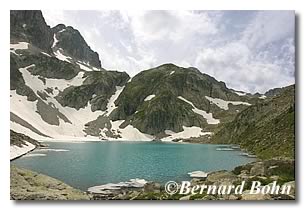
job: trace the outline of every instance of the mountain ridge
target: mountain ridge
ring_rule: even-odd
[[[51,28],[46,24],[40,11],[11,11],[11,45],[10,49],[11,77],[11,129],[16,132],[22,133],[38,140],[82,140],[86,139],[105,140],[140,140],[187,141],[194,138],[200,143],[241,143],[231,140],[234,132],[231,128],[235,125],[238,118],[261,104],[276,103],[275,97],[280,97],[286,88],[271,90],[264,95],[260,94],[251,94],[228,88],[225,83],[214,78],[193,67],[185,68],[169,63],[152,68],[144,70],[131,78],[126,72],[110,71],[103,68],[98,54],[92,50],[78,31],[72,27],[61,24]],[[226,142],[218,139],[220,135],[229,136]],[[46,37],[46,43],[42,43],[39,37],[36,41],[36,36]],[[258,152],[247,145],[245,146],[252,152]],[[243,121],[250,123],[252,118]]]

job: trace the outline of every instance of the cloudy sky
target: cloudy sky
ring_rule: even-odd
[[[128,72],[132,76],[143,70],[166,63],[173,63],[180,66],[187,67],[193,66],[219,80],[225,81],[228,87],[249,92],[264,92],[271,88],[285,86],[294,83],[294,56],[295,52],[294,41],[294,24],[295,16],[293,11],[67,11],[50,10],[42,12],[47,22],[52,27],[60,23],[72,26],[79,30],[93,50],[98,52],[104,68]]]

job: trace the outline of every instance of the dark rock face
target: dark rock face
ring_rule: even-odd
[[[10,145],[13,145],[21,147],[24,145],[26,145],[26,141],[27,142],[31,143],[37,146],[40,146],[40,143],[38,141],[34,140],[31,138],[23,134],[18,133],[13,131],[14,130],[10,130]]]
[[[29,54],[24,54],[20,56],[19,55],[19,59],[22,64],[22,66],[28,66],[34,64],[36,65],[30,69],[31,74],[35,75],[39,75],[43,79],[42,77],[48,78],[59,79],[64,79],[69,80],[73,78],[79,73],[80,69],[78,66],[67,62],[62,61],[54,57],[50,57],[42,54],[41,53],[37,54],[27,53]]]
[[[283,90],[285,88],[274,88],[269,90],[264,94],[264,95],[268,97],[276,96],[276,95],[280,94]]]
[[[193,112],[191,105],[190,105],[179,99],[172,94],[163,92],[161,96],[150,102],[152,103],[147,103],[143,104],[141,108],[138,112],[134,114],[132,124],[139,129],[139,130],[149,134],[157,134],[162,132],[165,130],[171,130],[177,132],[182,131],[182,126],[186,126],[188,127],[195,126],[204,127],[206,124],[205,120],[199,115]]]
[[[46,23],[44,19],[41,11],[37,10],[10,10],[10,25],[11,31],[10,36],[11,42],[18,41],[23,41],[28,42],[34,45],[44,51],[48,53],[52,52],[51,48],[53,41],[53,34],[50,27]]]
[[[67,117],[60,112],[59,112],[57,108],[54,108],[54,104],[50,103],[46,103],[40,99],[38,99],[37,106],[37,111],[40,115],[43,120],[49,124],[58,126],[60,123],[59,124],[59,119],[61,119],[66,122],[71,124],[71,123]]]
[[[57,40],[58,38],[58,44],[57,42],[56,47],[61,48],[70,56],[78,60],[83,62],[88,63],[92,66],[99,68],[101,68],[101,60],[100,62],[98,53],[93,51],[88,45],[82,36],[79,32],[79,31],[70,26],[66,26],[62,24],[60,24],[51,29],[55,33]]]
[[[131,120],[131,124],[137,128],[142,132],[155,135],[167,130],[178,132],[183,130],[182,126],[196,126],[204,128],[208,126],[206,120],[201,116],[192,111],[192,106],[186,102],[177,97],[180,96],[193,103],[196,108],[204,110],[208,113],[213,113],[213,117],[232,118],[228,113],[231,113],[223,110],[211,103],[204,96],[208,96],[225,100],[244,100],[227,88],[224,83],[216,80],[214,78],[202,73],[197,68],[184,68],[176,66],[172,64],[165,64],[158,67],[141,72],[132,78],[131,82],[128,83],[123,91],[115,102],[118,107],[111,116],[113,120],[123,119]],[[145,98],[150,95],[155,95],[155,97],[148,101],[145,101]]]
[[[10,112],[10,121],[14,122],[21,125],[21,126],[25,127],[29,129],[35,133],[38,133],[36,134],[46,137],[50,137],[46,135],[41,132],[30,124],[16,115],[14,113]]]
[[[129,79],[128,74],[124,72],[106,71],[94,71],[90,72],[85,72],[84,78],[86,78],[82,85],[76,87],[72,86],[67,88],[56,97],[56,98],[63,106],[67,106],[72,107],[77,109],[84,108],[90,100],[92,107],[92,111],[101,110],[105,111],[108,101],[108,99],[114,94],[116,90],[116,86],[124,86]]]
[[[37,96],[31,88],[30,88],[26,85],[21,73],[18,69],[20,68],[19,63],[20,63],[19,58],[15,55],[11,53],[10,56],[10,90],[16,90],[16,93],[20,95],[27,96],[27,100],[32,101],[33,101],[37,100]]]

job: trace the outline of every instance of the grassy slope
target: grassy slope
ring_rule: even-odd
[[[257,154],[259,158],[267,159],[275,157],[283,157],[294,158],[295,136],[294,130],[295,128],[295,120],[294,116],[295,112],[294,101],[294,86],[290,86],[283,89],[282,93],[269,99],[267,99],[246,109],[236,116],[235,120],[223,126],[221,130],[213,136],[212,141],[216,143],[229,143],[240,144],[242,148],[244,148],[251,152]]]
[[[24,169],[18,168],[12,165],[11,164],[10,179],[10,192],[11,200],[89,200],[89,197],[84,193],[79,190],[75,189],[60,181],[53,178]]]

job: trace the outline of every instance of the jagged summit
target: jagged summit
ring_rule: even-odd
[[[97,52],[94,52],[86,42],[82,36],[79,31],[70,26],[65,26],[64,24],[60,24],[51,29],[53,31],[56,41],[57,42],[53,45],[53,49],[55,47],[63,49],[63,50],[67,55],[85,63],[89,65],[97,68],[101,68],[101,61],[99,60],[99,56]]]
[[[225,128],[239,116],[250,116],[242,119],[245,124],[250,122],[256,109],[266,104],[271,107],[276,106],[275,92],[282,92],[277,90],[266,94],[263,98],[262,94],[253,95],[228,88],[224,82],[218,80],[194,67],[183,68],[171,63],[164,64],[140,72],[131,79],[127,72],[111,71],[102,68],[98,54],[91,49],[78,30],[72,27],[61,24],[51,28],[47,25],[40,11],[11,11],[10,79],[11,119],[11,129],[16,132],[25,134],[34,139],[80,139],[84,140],[91,138],[106,140],[137,140],[186,141],[211,142],[214,134],[223,129],[224,133],[231,130]]]
[[[44,51],[48,53],[52,52],[51,48],[53,41],[53,33],[50,27],[46,23],[44,19],[41,11],[37,10],[10,10],[10,39],[12,44],[19,41],[27,42],[34,45]]]

